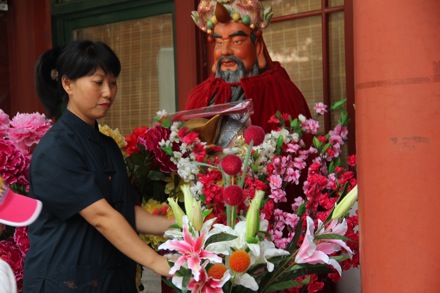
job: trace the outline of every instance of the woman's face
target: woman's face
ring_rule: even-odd
[[[69,110],[90,125],[94,126],[96,120],[105,117],[113,102],[117,92],[117,78],[112,75],[106,75],[104,71],[99,67],[91,76],[84,76],[75,80],[71,80],[64,76],[62,80],[64,89],[65,89],[69,96],[69,100],[67,106]]]

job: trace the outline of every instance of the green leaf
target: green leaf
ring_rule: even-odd
[[[237,238],[237,236],[230,234],[222,232],[223,233],[216,234],[208,238],[205,243],[205,247],[206,247],[210,244],[216,242],[220,242],[233,240]]]
[[[278,283],[277,283],[270,286],[265,292],[273,292],[280,291],[286,289],[309,284],[310,281],[310,277],[308,277],[301,281],[292,280]]]
[[[300,125],[299,119],[297,118],[295,119],[292,121],[291,120],[291,125],[290,125],[293,129],[297,129]]]
[[[202,211],[202,216],[204,220],[210,213],[211,213],[213,209],[206,209]]]
[[[283,129],[285,126],[285,122],[280,111],[277,111],[275,114],[275,115],[280,122],[280,125]]]
[[[249,143],[245,159],[243,165],[243,170],[244,170],[241,176],[238,181],[237,185],[243,188],[246,174],[247,173],[247,169],[249,164],[250,158],[252,151],[253,145],[253,141],[252,139],[250,143]]]
[[[335,164],[333,160],[329,165],[328,170],[329,174],[335,173]]]
[[[332,269],[330,266],[331,265],[323,264],[312,265],[308,264],[304,264],[298,265],[298,264],[287,268],[289,269],[285,272],[296,272],[292,275],[296,277],[295,278],[299,276],[302,276],[310,274],[326,274],[334,271]]]
[[[330,256],[331,259],[335,259],[338,263],[342,263],[341,262],[346,260],[350,258],[350,255],[344,254],[346,255]]]
[[[167,155],[172,156],[173,156],[173,153],[172,146],[170,145],[166,146],[161,146],[161,148]]]
[[[321,150],[321,154],[325,154],[327,150],[331,147],[331,143],[328,143],[324,145],[324,146]]]
[[[341,114],[340,124],[343,126],[346,126],[349,122],[349,118],[347,113],[346,112],[344,112],[342,113]]]
[[[294,250],[296,250],[298,246],[298,242],[302,231],[303,218],[300,218],[300,219],[297,224],[294,235],[294,237],[287,248],[287,252],[288,250],[291,254]]]
[[[281,135],[277,138],[276,153],[278,155],[282,154],[281,153],[281,148],[284,140],[282,136]]]
[[[320,149],[322,145],[322,142],[320,141],[319,140],[315,135],[313,138],[313,146],[314,144],[315,148]]]
[[[161,125],[165,128],[170,128],[171,124],[171,120],[167,117],[166,117],[162,119]]]
[[[347,241],[352,241],[351,239],[339,234],[320,234],[322,235],[317,235],[316,234],[315,239],[335,239]]]
[[[342,100],[336,102],[332,105],[331,109],[332,111],[339,110],[343,107],[346,101],[346,99],[342,99]]]

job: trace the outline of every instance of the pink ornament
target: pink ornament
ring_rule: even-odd
[[[231,206],[237,206],[243,202],[244,198],[243,190],[237,185],[231,185],[223,189],[223,198],[225,202]]]
[[[254,125],[250,125],[246,130],[244,134],[244,138],[246,143],[249,144],[253,139],[253,145],[256,146],[260,145],[264,140],[265,134],[264,130],[262,127]]]
[[[224,157],[221,163],[221,166],[224,172],[227,174],[232,176],[237,174],[240,172],[242,165],[242,161],[239,156],[233,155],[228,155]]]

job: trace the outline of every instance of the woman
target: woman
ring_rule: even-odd
[[[137,292],[135,281],[136,262],[163,276],[169,276],[169,266],[166,259],[159,255],[141,240],[135,230],[142,233],[161,234],[176,221],[149,214],[136,204],[135,192],[129,182],[122,154],[115,141],[99,132],[97,120],[105,116],[113,103],[117,90],[117,78],[120,72],[120,62],[114,52],[104,43],[85,40],[73,42],[61,50],[50,50],[40,57],[36,65],[36,81],[37,91],[50,117],[58,113],[63,103],[67,103],[67,108],[34,150],[29,173],[30,185],[30,196],[43,201],[43,208],[39,217],[29,228],[30,247],[25,261],[24,292]]]

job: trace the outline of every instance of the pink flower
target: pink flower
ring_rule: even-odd
[[[317,249],[324,252],[328,255],[332,254],[332,253],[340,251],[342,247],[346,251],[351,254],[353,253],[352,251],[343,240],[337,239],[320,239],[317,244]],[[348,227],[345,219],[343,219],[341,223],[336,219],[330,222],[326,227],[322,227],[324,223],[318,222],[318,229],[317,235],[329,234],[338,234],[343,236],[347,233]]]
[[[200,281],[201,261],[202,259],[206,259],[216,263],[222,263],[222,258],[212,252],[203,249],[205,242],[207,233],[214,219],[208,220],[210,223],[206,222],[201,231],[199,237],[195,237],[190,233],[188,217],[184,215],[183,220],[183,235],[184,239],[182,241],[174,239],[175,240],[169,240],[159,246],[160,250],[165,249],[163,250],[177,251],[181,256],[177,260],[169,273],[173,274],[179,270],[183,264],[187,264],[188,268],[192,271],[195,281]]]
[[[5,137],[9,135],[8,134],[10,127],[9,115],[7,115],[1,108],[0,111],[0,139]]]
[[[23,273],[24,257],[12,238],[8,238],[10,239],[0,241],[0,258],[9,264],[13,271],[17,282],[17,286],[20,291],[22,285]]]
[[[328,255],[324,252],[318,249],[315,243],[314,234],[314,224],[312,219],[308,215],[306,219],[307,221],[307,227],[306,234],[302,243],[295,258],[296,263],[321,264],[327,264],[331,266],[338,271],[341,275],[342,271],[340,264],[336,260],[330,259]]]
[[[275,203],[282,202],[287,202],[286,195],[286,191],[282,189],[274,189],[276,190],[272,190],[270,196],[269,194],[269,198],[273,199]]]
[[[319,102],[318,104],[317,102],[314,108],[315,112],[319,115],[324,115],[327,111],[327,105],[323,104],[325,103]]]
[[[0,176],[3,177],[8,185],[17,184],[27,185],[28,181],[27,176],[28,176],[29,158],[23,154],[20,150],[18,150],[12,142],[8,140],[0,139]]]
[[[311,119],[306,119],[301,125],[305,132],[306,131],[308,133],[315,134],[318,132],[319,126],[319,122],[315,120]]]
[[[28,227],[26,226],[24,227],[16,227],[15,230],[13,238],[17,246],[20,250],[23,256],[25,256],[28,250],[29,250],[30,244],[28,237]]]
[[[269,178],[269,182],[271,189],[278,189],[282,187],[282,180],[280,176],[278,175],[271,175]]]
[[[41,139],[44,135],[50,128],[52,125],[52,121],[46,118],[44,114],[35,113],[27,114],[28,113],[22,114],[18,113],[11,121],[11,128],[9,132],[9,138],[16,146],[19,149],[26,155],[30,154],[33,148]]]

